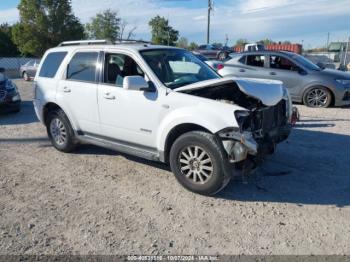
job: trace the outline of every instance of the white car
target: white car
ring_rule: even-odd
[[[238,169],[247,174],[266,153],[272,153],[276,144],[286,139],[291,131],[291,103],[288,93],[281,83],[276,81],[229,78],[223,78],[189,52],[183,49],[140,43],[107,44],[103,40],[64,42],[58,47],[49,50],[45,53],[35,78],[35,94],[34,105],[37,116],[47,129],[48,135],[54,147],[62,152],[71,152],[79,143],[89,143],[152,160],[169,163],[178,181],[186,188],[194,192],[207,195],[214,194],[223,188]]]

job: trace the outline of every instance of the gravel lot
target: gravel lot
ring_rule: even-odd
[[[288,141],[280,145],[275,155],[269,158],[258,172],[258,179],[252,179],[247,185],[233,180],[227,188],[215,197],[205,197],[188,192],[178,184],[167,166],[124,155],[108,150],[92,146],[82,146],[73,154],[60,153],[51,146],[47,138],[45,128],[37,121],[31,101],[32,93],[31,83],[17,81],[23,101],[23,110],[18,114],[0,115],[0,254],[213,254],[350,254],[350,108],[312,109],[298,105],[302,119]]]

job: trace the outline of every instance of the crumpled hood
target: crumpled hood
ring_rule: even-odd
[[[173,90],[179,92],[184,91],[195,90],[207,87],[220,85],[232,83],[232,82],[236,83],[240,90],[247,95],[255,98],[261,101],[264,105],[268,106],[272,106],[278,103],[283,97],[283,82],[276,80],[259,79],[249,78],[240,78],[231,77],[227,78],[222,78],[203,81],[177,88]]]

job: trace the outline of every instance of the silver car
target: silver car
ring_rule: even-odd
[[[310,107],[329,107],[330,105],[341,106],[350,104],[350,73],[329,69],[323,69],[313,63],[309,60],[302,56],[291,52],[258,51],[256,52],[246,52],[231,55],[231,59],[225,62],[223,67],[218,71],[221,76],[236,76],[250,78],[272,79],[282,81],[289,91],[294,102],[301,102]]]
[[[203,62],[204,62],[216,71],[217,71],[223,67],[223,62],[221,61],[215,60],[211,60],[207,58],[199,53],[195,52],[192,52],[195,56]]]
[[[37,70],[40,63],[40,60],[30,60],[30,61],[20,67],[20,73],[23,78],[25,81],[29,81],[34,78]]]

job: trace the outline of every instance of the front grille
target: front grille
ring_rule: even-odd
[[[0,89],[0,101],[3,101],[5,98],[7,94],[6,90],[2,89]]]

